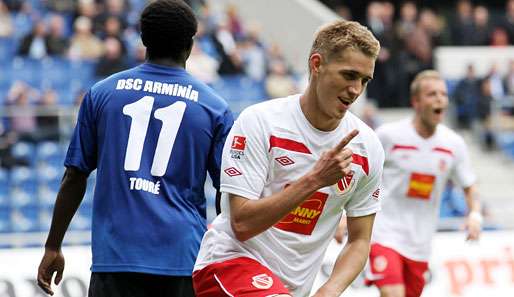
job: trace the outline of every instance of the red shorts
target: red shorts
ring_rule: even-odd
[[[406,297],[419,297],[423,290],[425,283],[425,279],[424,275],[428,268],[428,262],[416,261],[407,258],[401,255],[393,249],[375,243],[371,245],[371,248],[369,260],[369,268],[371,271],[371,275],[367,275],[366,280],[367,285],[373,284],[380,288],[381,286],[403,284],[405,287]]]
[[[197,297],[215,297],[226,296],[249,297],[256,297],[273,296],[279,294],[290,294],[278,277],[273,274],[270,270],[255,260],[245,257],[241,257],[225,261],[211,264],[198,271],[193,272],[193,286]]]

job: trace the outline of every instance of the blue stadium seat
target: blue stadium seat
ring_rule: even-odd
[[[15,57],[12,61],[12,71],[11,73],[12,81],[20,80],[25,82],[34,87],[40,87],[41,85],[43,73],[42,70],[42,64],[41,60],[31,59],[32,58]]]
[[[35,152],[35,145],[31,143],[22,141],[20,141],[13,145],[12,150],[11,148],[13,156],[27,160],[30,164],[34,164],[36,155]]]
[[[9,206],[10,202],[9,193],[9,173],[7,170],[0,168],[0,207],[2,207]]]
[[[10,201],[11,206],[16,207],[21,207],[30,206],[37,207],[39,204],[36,185],[33,183],[24,183],[23,185],[11,186],[9,191],[9,195],[11,202]]]
[[[4,94],[0,93],[0,97],[6,96],[9,89],[10,88],[13,81],[12,78],[12,66],[10,61],[3,61],[5,62],[0,62],[1,67],[0,74],[0,88],[6,92]],[[5,100],[5,97],[4,99],[1,100]]]
[[[2,207],[0,205],[0,233],[4,233],[12,231],[11,230],[11,225],[10,216],[11,212],[10,208]]]
[[[51,223],[51,221],[53,213],[53,206],[43,206],[45,207],[40,207],[38,210],[38,220],[39,230],[44,232],[49,231]]]
[[[9,187],[7,183],[7,182],[0,182],[0,208],[3,207],[10,206]]]
[[[42,79],[42,86],[45,90],[47,88],[57,89],[57,88],[61,89],[70,88],[71,81],[70,81],[69,77],[71,70],[70,61],[67,59],[55,57],[51,57],[43,60],[41,66],[41,70],[43,71],[44,75]]]
[[[38,208],[30,206],[30,207],[15,208],[11,208],[10,219],[11,224],[11,228],[13,232],[32,232],[39,231],[39,217]]]
[[[6,65],[8,61],[12,60],[12,59],[15,54],[17,45],[15,38],[1,37],[0,40],[0,63],[2,64],[2,68]]]
[[[58,190],[58,186],[57,188],[53,187],[48,184],[43,184],[38,186],[38,197],[39,205],[42,207],[50,207],[54,205],[55,203],[56,198]]]
[[[33,24],[32,19],[29,15],[24,12],[18,12],[20,13],[15,13],[13,19],[13,27],[16,28],[13,33],[16,39],[20,39],[30,32],[32,29]]]
[[[61,147],[58,142],[52,141],[45,141],[38,144],[37,143],[36,150],[36,157],[38,161],[42,160],[46,160],[54,156],[62,156],[63,154]]]
[[[230,103],[232,100],[233,102],[240,101],[248,101],[259,102],[267,99],[267,95],[265,89],[264,82],[260,81],[256,81],[252,79],[245,76],[239,75],[233,76],[224,76],[218,81],[212,84],[212,87],[223,97]]]
[[[33,168],[27,167],[14,167],[11,169],[10,180],[10,184],[17,186],[36,181],[36,177],[35,172]]]

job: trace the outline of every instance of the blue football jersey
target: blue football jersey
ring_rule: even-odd
[[[88,174],[96,168],[97,176],[93,203],[92,236],[93,272],[111,272],[124,271],[166,275],[187,276],[191,274],[202,237],[206,229],[206,201],[204,193],[204,184],[208,170],[216,189],[219,185],[221,154],[226,137],[233,123],[233,117],[226,102],[214,93],[210,88],[187,73],[184,69],[146,63],[114,75],[95,84],[85,96],[80,108],[77,124],[65,160],[65,167],[75,167]]]

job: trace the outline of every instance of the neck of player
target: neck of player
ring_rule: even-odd
[[[147,58],[147,62],[150,63],[164,66],[171,67],[184,68],[185,70],[185,61],[180,62],[170,58]]]
[[[426,123],[424,123],[420,117],[416,116],[413,123],[416,131],[422,138],[429,138],[434,135],[435,132],[437,128],[437,125],[433,125]]]
[[[303,113],[305,117],[312,126],[319,130],[327,132],[331,131],[337,128],[341,120],[342,119],[331,117],[325,113],[319,104],[320,104],[319,100],[316,100],[317,94],[313,90],[313,89],[310,85],[306,90],[304,94],[301,95],[300,100],[300,106]]]

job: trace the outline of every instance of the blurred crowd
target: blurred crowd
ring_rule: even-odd
[[[16,70],[17,64],[26,65],[17,72],[38,72],[40,65],[50,64],[50,71],[58,72],[58,65],[80,63],[79,69],[89,65],[92,69],[91,77],[79,77],[79,86],[71,89],[66,82],[63,92],[59,87],[61,82],[48,83],[43,72],[41,80],[4,78],[0,84],[0,104],[4,106],[3,120],[0,124],[0,166],[8,168],[17,164],[24,164],[24,160],[17,160],[10,155],[10,147],[19,140],[35,143],[58,140],[63,131],[59,127],[59,109],[69,103],[77,108],[85,91],[92,83],[114,73],[136,65],[145,60],[145,48],[139,39],[138,22],[139,13],[146,4],[146,0],[48,0],[42,1],[0,0],[0,45],[12,49],[0,51],[6,54],[1,60],[0,67],[11,67]],[[267,45],[261,42],[259,24],[244,24],[234,6],[227,6],[224,11],[214,11],[203,1],[187,1],[197,12],[199,24],[194,47],[187,65],[187,70],[208,84],[213,84],[223,77],[242,76],[258,83],[263,92],[257,99],[279,97],[295,93],[298,89],[298,82],[276,44]],[[69,77],[64,72],[59,79],[68,81]]]
[[[514,44],[514,0],[506,0],[503,7],[489,7],[487,2],[483,1],[478,2],[469,0],[447,1],[408,1],[372,1],[367,4],[364,16],[355,20],[365,23],[380,41],[382,48],[375,71],[375,77],[368,87],[368,96],[376,101],[380,107],[386,107],[409,106],[408,87],[414,75],[420,71],[434,67],[434,48],[441,45],[464,46],[483,46],[502,47]],[[350,2],[325,0],[342,18],[353,19],[353,10],[343,4]]]
[[[63,105],[78,106],[85,90],[95,81],[143,62],[145,58],[145,49],[140,40],[138,29],[138,16],[145,4],[146,0],[0,0],[0,68],[10,64],[14,70],[17,64],[30,65],[17,72],[38,72],[40,63],[51,60],[49,69],[57,69],[63,60],[65,64],[82,63],[77,69],[91,68],[90,72],[76,75],[79,81],[75,87],[63,86],[59,83],[45,83],[44,79],[31,81],[3,79],[0,72],[0,104],[4,106],[3,120],[0,124],[0,164],[17,162],[9,156],[9,146],[18,140],[31,142],[56,141],[63,133],[59,113]],[[374,80],[368,85],[367,96],[372,102],[364,108],[363,117],[372,127],[377,124],[375,108],[409,106],[408,87],[413,76],[421,70],[434,67],[434,47],[441,45],[488,46],[502,47],[514,44],[514,0],[507,0],[500,10],[466,0],[459,0],[439,7],[424,6],[414,1],[368,1],[363,18],[357,20],[367,25],[379,40],[382,47],[376,66]],[[216,11],[203,0],[188,0],[200,19],[198,30],[187,68],[191,73],[220,91],[230,101],[236,101],[246,94],[256,100],[286,96],[301,90],[305,74],[293,73],[277,44],[267,44],[262,41],[259,24],[242,21],[235,6],[228,5],[221,11]],[[466,76],[451,86],[450,91],[457,126],[466,129],[478,123],[485,148],[494,149],[495,142],[490,115],[499,108],[509,126],[514,124],[514,61],[511,61],[508,73],[502,76],[494,65],[485,77],[477,77],[473,65],[469,65]],[[243,77],[257,87],[257,92],[244,91],[223,93],[225,88],[241,89],[241,80],[230,80],[229,77]],[[343,5],[344,1],[325,1],[343,18],[353,19],[351,9]],[[67,68],[59,79],[68,81]],[[1,51],[2,45],[9,47],[11,51]]]

